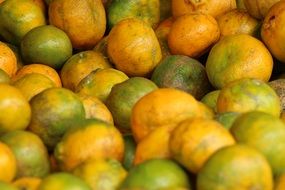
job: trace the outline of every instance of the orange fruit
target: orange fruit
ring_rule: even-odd
[[[0,171],[1,169],[0,176],[0,181],[7,182],[11,182],[14,178],[16,175],[16,160],[14,155],[12,151],[8,146],[1,142],[0,143]],[[2,188],[0,188],[1,190],[2,190]],[[0,186],[1,187],[1,184]]]
[[[270,166],[264,156],[255,149],[244,145],[233,145],[231,146],[225,147],[219,150],[211,156],[204,166],[198,174],[197,183],[197,190],[229,189],[236,190],[245,190],[249,188],[256,189],[273,190],[273,178]]]
[[[72,46],[70,41],[66,33],[59,29],[51,25],[46,25],[44,26],[40,26],[33,29],[26,34],[21,42],[21,50],[22,56],[25,62],[32,63],[40,63],[51,67],[55,69],[60,69],[63,65],[66,60],[72,55]],[[49,43],[52,41],[54,43]]]
[[[158,87],[163,88],[176,88],[184,91],[192,95],[197,99],[201,99],[210,89],[210,84],[208,80],[205,68],[200,62],[196,60],[186,56],[180,55],[170,55],[163,59],[160,63],[155,69],[152,74],[151,79]]]
[[[79,93],[80,94],[84,94],[94,96],[101,100],[103,102],[105,102],[111,91],[112,87],[116,84],[120,83],[128,79],[128,76],[124,73],[118,70],[111,68],[107,68],[103,69],[99,69],[92,72],[88,75],[82,80],[80,82],[77,87],[75,91]]]
[[[82,103],[78,96],[70,90],[62,88],[49,88],[40,93],[31,99],[30,103],[32,110],[32,117],[31,122],[28,129],[39,136],[43,141],[50,151],[55,147],[67,130],[73,127],[73,125],[85,118],[85,111]]]
[[[24,177],[43,177],[47,175],[50,171],[50,166],[48,154],[47,150],[42,141],[38,136],[32,133],[27,131],[18,130],[16,131],[12,131],[5,134],[0,137],[0,140],[8,146],[12,151],[16,159],[17,165],[17,171],[16,176],[17,178]]]
[[[201,102],[208,106],[210,108],[215,112],[217,111],[217,110],[216,106],[218,97],[220,92],[220,90],[215,90],[213,91],[212,91],[208,93],[204,96],[202,97]]]
[[[178,17],[188,13],[199,13],[208,14],[214,17],[218,17],[217,16],[236,8],[236,0],[199,0],[201,1],[193,0],[172,0],[172,14],[174,17]]]
[[[0,42],[0,69],[1,69],[7,73],[9,77],[11,77],[16,73],[17,69],[17,60],[15,55],[11,49],[5,44],[2,42]]]
[[[55,87],[55,85],[53,81],[52,81],[47,77],[41,74],[36,73],[32,73],[24,76],[18,80],[13,83],[14,86],[21,90],[21,91],[27,100],[30,101],[32,98],[33,97],[46,89],[50,88]]]
[[[172,54],[181,55],[186,55],[192,57],[198,57],[205,53],[210,47],[218,41],[220,36],[220,32],[218,24],[214,17],[205,14],[197,13],[195,14],[187,14],[180,17],[175,20],[172,25],[169,32],[168,37],[168,44]]]
[[[74,189],[79,190],[91,190],[91,189],[86,182],[85,182],[81,179],[69,173],[61,172],[57,173],[54,173],[50,175],[43,179],[37,190],[70,190]]]
[[[13,182],[13,186],[17,187],[18,189],[31,190],[37,190],[37,189],[39,186],[42,180],[41,178],[33,177],[23,177],[18,179]]]
[[[10,184],[2,181],[0,181],[0,189],[3,190],[17,190],[19,189]]]
[[[11,80],[9,76],[5,71],[0,68],[0,83],[4,83],[8,84],[12,81]]]
[[[244,0],[244,5],[249,13],[250,14],[255,17],[255,18],[260,19],[264,18],[267,14],[270,8],[275,4],[281,0]]]
[[[152,28],[142,21],[138,19],[130,18],[121,21],[113,27],[109,34],[108,39],[108,44],[107,48],[108,54],[110,58],[115,65],[118,70],[120,70],[130,76],[145,76],[149,74],[155,67],[159,62],[162,56],[160,46],[156,36]]]
[[[71,171],[85,161],[89,159],[98,158],[96,159],[105,158],[110,158],[122,161],[124,153],[124,142],[122,136],[118,130],[113,126],[99,120],[93,119],[89,119],[81,122],[76,125],[73,130],[68,131],[57,145],[54,152],[55,157],[61,169],[65,171]]]
[[[249,79],[245,78],[243,79],[237,80],[227,85],[221,89],[217,102],[217,113],[232,112],[238,112],[242,113],[255,110],[258,111],[263,111],[277,117],[279,117],[281,109],[280,102],[279,98],[275,91],[266,83],[260,80],[254,79]]]
[[[215,121],[210,119],[194,118],[196,119],[192,119],[186,120],[177,125],[177,126],[173,131],[170,138],[169,143],[169,147],[171,154],[174,158],[176,160],[190,171],[197,174],[207,161],[215,152],[224,147],[229,146],[235,144],[235,141],[232,135],[222,125]]]
[[[93,160],[88,160],[80,165],[74,169],[72,173],[76,176],[84,180],[92,189],[93,190],[114,189],[118,189],[121,183],[125,178],[127,174],[126,170],[122,167],[121,163],[116,160],[112,159],[91,159]]]
[[[17,45],[19,45],[21,41],[25,34],[35,27],[44,25],[46,24],[45,17],[43,12],[39,6],[35,4],[33,0],[20,0],[22,1],[14,0],[6,0],[0,4],[0,21],[1,19],[0,28],[0,35],[8,42]]]
[[[248,112],[243,114],[236,119],[232,126],[230,130],[234,137],[237,141],[239,143],[245,144],[254,148],[261,152],[267,159],[272,169],[274,175],[279,175],[285,172],[285,165],[283,161],[285,158],[285,124],[278,118],[266,113],[258,111]]]
[[[174,20],[172,17],[170,17],[160,22],[158,26],[155,30],[155,33],[159,42],[161,49],[162,54],[162,58],[164,58],[169,55],[171,55],[170,50],[168,46],[168,42],[167,41],[170,30]],[[170,0],[166,0],[168,1]]]
[[[34,73],[38,73],[43,75],[47,77],[55,83],[56,87],[60,87],[62,86],[60,77],[59,76],[56,70],[49,66],[41,64],[30,64],[24,66],[20,69],[17,71],[16,75],[12,78],[14,82],[15,81],[16,81],[22,77],[28,74]]]
[[[186,189],[191,190],[190,181],[189,183],[188,177],[184,170],[177,164],[171,160],[163,159],[152,159],[138,165],[131,169],[125,180],[123,182],[120,188],[121,190],[138,189],[177,189],[181,188],[182,189]]]
[[[61,70],[61,79],[64,87],[74,91],[81,80],[84,78],[93,71],[100,68],[102,69],[105,68],[110,68],[111,66],[109,62],[105,59],[103,55],[97,52],[90,50],[88,51],[83,51],[79,53],[75,54],[66,61]]]
[[[0,132],[1,134],[9,131],[23,129],[27,128],[30,122],[31,116],[31,108],[27,100],[21,92],[20,90],[19,90],[15,87],[8,85],[9,84],[0,83],[0,113],[4,113],[0,115]]]
[[[243,78],[255,78],[267,82],[271,75],[273,67],[273,62],[271,54],[261,41],[249,35],[243,34],[237,34],[224,37],[212,48],[206,62],[206,69],[209,79],[211,83],[215,88],[219,89],[223,87],[227,84],[235,80]]]
[[[203,115],[200,106],[193,96],[183,91],[175,89],[169,88],[160,88],[149,93],[142,97],[134,106],[132,110],[131,121],[131,128],[135,139],[138,143],[140,141],[149,134],[155,129],[163,126],[168,127],[172,129],[180,122],[188,118],[194,117],[198,117]]]
[[[102,38],[105,32],[106,26],[106,21],[105,10],[101,0],[91,0],[93,1],[85,0],[80,1],[74,0],[52,0],[49,5],[49,23],[61,29],[66,32],[70,39],[72,43],[73,48],[80,49],[89,49],[93,48],[98,41]]]
[[[127,0],[114,0],[109,3],[107,7],[108,25],[110,29],[115,25],[122,20],[129,18],[134,18],[139,19],[143,21],[152,27],[155,28],[158,23],[160,19],[160,1],[158,0],[150,0],[146,1],[142,0],[131,1]]]
[[[12,50],[16,57],[17,63],[17,71],[23,67],[24,65],[23,61],[21,56],[20,49],[18,46],[7,43],[5,44]]]
[[[285,48],[284,46],[285,36],[283,32],[282,31],[284,30],[285,16],[284,10],[285,6],[285,2],[283,1],[279,1],[278,3],[274,4],[265,17],[261,28],[261,36],[263,41],[273,55],[275,57],[282,62],[285,62],[285,57],[283,53]],[[269,1],[270,2],[273,0]],[[266,1],[261,1],[264,2]]]

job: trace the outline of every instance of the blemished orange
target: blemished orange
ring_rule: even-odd
[[[10,77],[11,77],[16,73],[17,69],[17,61],[16,57],[14,53],[5,43],[1,42],[0,43],[0,69],[1,69],[6,72],[9,76]]]
[[[6,145],[4,143],[0,142],[0,177],[0,181],[9,182],[11,182],[14,178],[16,175],[16,160],[14,155],[10,148]]]
[[[218,24],[214,17],[204,14],[198,13],[193,14],[188,14],[181,16],[174,21],[170,29],[168,36],[168,45],[172,54],[181,55],[186,55],[190,57],[198,57],[205,53],[210,47],[218,41],[220,36],[220,32]]]
[[[53,25],[61,29],[66,32],[70,39],[72,43],[73,48],[80,49],[89,49],[93,48],[96,44],[103,36],[105,32],[106,26],[106,21],[105,10],[101,0],[80,0],[82,1],[74,0],[53,0],[49,5],[49,22]]]
[[[47,77],[55,83],[56,87],[61,87],[62,85],[61,80],[59,76],[59,75],[56,70],[49,66],[41,64],[31,64],[23,66],[21,69],[18,70],[16,74],[12,79],[14,81],[15,81],[28,74],[33,73],[38,73],[43,75]]]

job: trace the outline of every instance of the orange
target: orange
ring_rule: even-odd
[[[112,159],[90,159],[92,160],[88,160],[80,165],[74,169],[72,173],[85,181],[92,189],[93,190],[102,190],[106,189],[107,190],[118,189],[121,183],[125,178],[127,174],[126,170],[122,167],[121,163],[116,160]]]
[[[192,57],[198,57],[205,53],[210,47],[218,41],[220,36],[220,32],[218,24],[214,17],[199,13],[194,14],[187,14],[180,17],[175,20],[172,25],[169,32],[168,37],[168,44],[172,54],[181,55],[186,55]]]
[[[4,83],[8,84],[12,81],[11,80],[9,76],[5,71],[0,68],[0,83]]]
[[[278,118],[266,113],[258,111],[248,112],[243,114],[236,119],[233,124],[230,130],[233,135],[239,144],[240,143],[245,144],[254,148],[261,152],[267,159],[272,169],[274,176],[279,175],[285,172],[285,165],[283,161],[285,158],[285,124]]]
[[[82,102],[85,110],[85,118],[89,119],[93,119],[92,118],[101,120],[110,124],[114,124],[113,117],[111,113],[104,103],[94,96],[83,94],[78,94],[78,96]]]
[[[195,118],[197,119],[192,119],[186,120],[177,125],[177,126],[172,133],[169,142],[169,146],[171,154],[174,158],[176,160],[185,167],[192,173],[198,173],[207,161],[215,152],[224,147],[229,146],[235,144],[235,141],[232,135],[222,125],[217,122],[213,120],[209,119]]]
[[[13,186],[17,187],[18,189],[31,190],[37,190],[37,189],[39,186],[42,180],[41,178],[33,177],[23,177],[18,179],[13,182]]]
[[[128,79],[128,76],[124,73],[118,70],[111,68],[106,68],[104,69],[99,69],[92,72],[88,75],[82,80],[80,82],[77,87],[75,91],[79,93],[80,94],[84,94],[94,96],[101,100],[103,102],[105,102],[107,98],[111,91],[112,87],[116,84],[120,83]]]
[[[50,88],[43,91],[36,96],[31,99],[30,103],[32,110],[32,117],[31,122],[28,129],[39,136],[43,141],[50,151],[55,147],[67,130],[73,127],[73,125],[85,118],[85,111],[82,103],[78,96],[70,90],[62,88]]]
[[[32,63],[39,63],[50,66],[55,69],[60,69],[63,65],[66,60],[72,55],[72,46],[70,41],[66,33],[59,29],[51,25],[46,25],[44,26],[40,26],[33,29],[26,34],[21,42],[21,53],[23,58],[25,62]]]
[[[9,77],[11,77],[16,73],[17,69],[17,60],[15,55],[11,49],[5,44],[2,42],[0,42],[0,69],[1,69],[7,73]]]
[[[43,177],[47,175],[50,171],[50,166],[48,154],[47,150],[42,141],[38,136],[32,133],[27,131],[18,130],[16,131],[12,131],[5,134],[0,137],[0,140],[8,146],[12,151],[15,156],[17,164],[17,171],[16,176],[17,178],[22,177]]]
[[[224,37],[212,48],[206,62],[206,69],[209,79],[211,83],[215,88],[219,89],[223,87],[227,84],[235,80],[243,78],[255,78],[267,82],[271,75],[273,67],[273,62],[272,57],[270,53],[263,43],[257,39],[249,35],[243,34],[237,34]]]
[[[0,28],[0,35],[8,42],[17,45],[19,45],[21,41],[25,34],[35,27],[45,25],[46,23],[44,14],[40,7],[33,2],[33,0],[5,0],[0,6],[0,21],[1,19]]]
[[[170,17],[160,22],[158,26],[155,30],[155,33],[159,42],[161,48],[162,54],[162,58],[164,58],[169,55],[171,55],[170,50],[168,46],[168,42],[167,41],[170,30],[174,20],[172,17]],[[170,0],[166,0],[168,1]]]
[[[70,39],[72,43],[73,48],[80,49],[89,49],[93,48],[96,44],[103,36],[105,32],[106,26],[106,21],[105,10],[101,0],[83,0],[79,1],[75,0],[55,0],[50,2],[49,7],[49,23],[61,29],[66,32]]]
[[[16,175],[16,160],[14,155],[12,151],[8,146],[1,142],[0,143],[0,171],[1,169],[0,176],[0,181],[7,182],[11,182]],[[2,190],[2,188],[0,189]]]
[[[108,54],[110,58],[115,65],[118,70],[120,70],[130,76],[145,76],[149,74],[155,67],[160,61],[162,56],[160,46],[156,36],[152,28],[142,21],[138,19],[130,18],[121,21],[113,27],[109,34],[108,39],[108,44],[107,48]]]
[[[41,64],[30,64],[24,66],[20,69],[18,70],[16,74],[13,78],[12,77],[13,81],[15,81],[28,74],[33,73],[38,73],[43,75],[47,77],[55,83],[56,87],[60,87],[62,86],[60,77],[59,76],[56,70],[49,66]]]
[[[17,71],[23,67],[24,65],[23,61],[21,56],[20,49],[18,46],[7,43],[5,44],[12,50],[16,57],[17,63]]]
[[[236,0],[198,0],[200,1],[194,0],[172,0],[172,14],[174,17],[178,17],[185,14],[190,13],[199,13],[208,14],[214,17],[216,17],[235,8],[236,8]]]
[[[81,122],[76,125],[73,130],[68,131],[57,145],[54,152],[55,157],[61,169],[65,171],[70,171],[77,167],[85,161],[89,159],[98,158],[96,159],[104,158],[108,158],[115,159],[122,162],[124,151],[124,142],[122,136],[118,130],[113,126],[99,120],[93,119],[89,119]]]
[[[0,181],[0,189],[3,190],[17,190],[19,189],[10,184],[2,181]]]
[[[273,190],[273,178],[270,166],[264,156],[255,149],[244,145],[233,145],[221,149],[211,156],[204,166],[198,174],[197,183],[197,190],[205,190],[224,189],[239,190],[256,189]]]
[[[263,19],[267,14],[270,8],[275,4],[281,0],[244,0],[244,5],[249,13],[250,14],[256,18],[259,19]]]
[[[285,49],[284,43],[285,37],[283,30],[284,32],[285,15],[284,11],[283,11],[285,7],[285,1],[282,0],[272,6],[272,7],[269,11],[264,19],[261,29],[261,36],[263,41],[267,46],[270,51],[273,55],[275,57],[282,62],[285,62],[285,57],[283,53]],[[266,1],[261,1],[264,2]]]
[[[190,181],[189,183],[188,177],[184,170],[176,163],[173,161],[165,159],[152,159],[140,164],[136,166],[130,171],[128,175],[122,184],[120,188],[122,190],[137,189],[143,189],[141,190],[148,189],[180,189],[178,188],[184,189],[191,190]]]
[[[36,73],[32,73],[24,76],[18,80],[13,83],[14,86],[21,90],[21,91],[27,100],[30,101],[32,98],[33,97],[46,89],[50,88],[55,87],[55,85],[53,81],[52,81],[47,77],[41,74]]]
[[[280,101],[278,96],[274,90],[266,83],[260,80],[254,79],[249,79],[245,78],[243,79],[237,80],[227,85],[221,89],[217,102],[217,113],[232,112],[237,112],[242,113],[250,111],[263,111],[277,117],[279,117],[281,110]]]
[[[81,80],[84,78],[93,71],[94,71],[99,68],[103,69],[104,68],[109,68],[111,67],[110,63],[106,60],[102,54],[91,50],[87,51],[83,51],[79,53],[75,54],[67,60],[67,61],[64,65],[61,70],[61,79],[64,87],[74,91]]]
[[[171,88],[160,88],[149,93],[142,97],[134,106],[132,110],[131,121],[131,128],[135,139],[138,143],[140,141],[154,130],[160,127],[167,127],[172,129],[180,122],[188,118],[194,117],[198,117],[203,115],[199,104],[193,96],[183,91]]]
[[[19,90],[15,87],[8,85],[9,84],[0,83],[0,114],[0,127],[0,132],[1,134],[9,131],[27,128],[30,122],[31,116],[31,108],[27,100],[21,92],[20,90]]]

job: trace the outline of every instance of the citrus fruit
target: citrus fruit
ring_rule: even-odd
[[[8,146],[1,142],[0,143],[0,181],[7,182],[11,182],[14,178],[16,175],[17,168],[16,163],[16,159],[12,151]],[[2,190],[1,183],[0,185],[0,189]]]
[[[243,0],[244,5],[249,13],[250,14],[255,17],[255,18],[260,19],[264,18],[267,14],[270,8],[275,4],[281,0]]]
[[[208,76],[211,83],[215,88],[219,89],[223,87],[228,83],[238,79],[245,78],[254,78],[262,80],[266,82],[268,81],[271,75],[273,67],[273,62],[272,57],[270,53],[261,41],[249,35],[243,34],[237,34],[224,37],[217,43],[214,46],[211,50],[206,63],[206,71]]]
[[[236,0],[202,0],[196,1],[198,0],[190,0],[184,1],[186,0],[173,0],[172,3],[172,14],[174,17],[178,17],[188,13],[199,13],[208,14],[214,17],[215,17],[231,10],[235,8],[236,8]]]
[[[231,128],[233,124],[236,119],[240,114],[241,113],[235,112],[225,112],[217,114],[216,113],[215,120],[217,121],[221,124],[222,124],[224,128],[229,129]]]
[[[177,125],[177,126],[173,131],[170,138],[169,143],[169,147],[171,154],[174,158],[176,160],[190,171],[193,173],[198,173],[205,163],[215,152],[224,147],[229,146],[235,144],[235,141],[231,134],[220,124],[214,120],[208,119],[197,118],[193,119],[186,120]]]
[[[126,178],[119,189],[121,190],[138,189],[167,189],[183,188],[191,190],[190,183],[188,179],[187,175],[181,167],[173,161],[165,159],[152,159],[138,165],[132,168],[129,172]]]
[[[155,67],[159,62],[162,56],[160,46],[156,36],[152,28],[142,21],[138,19],[130,18],[121,21],[113,27],[109,34],[108,39],[108,44],[107,48],[108,54],[110,58],[115,65],[118,70],[120,70],[130,76],[145,76],[149,74]]]
[[[163,88],[176,88],[184,91],[192,95],[197,99],[201,99],[210,89],[210,84],[207,77],[206,71],[204,67],[201,63],[196,60],[186,56],[180,55],[172,55],[163,59],[160,63],[155,69],[152,74],[151,80],[156,83],[158,87]]]
[[[55,69],[60,69],[66,60],[71,56],[72,52],[72,46],[70,41],[67,35],[61,30],[51,25],[47,25],[41,26],[35,28],[31,30],[26,34],[21,42],[21,53],[23,58],[25,62],[32,63],[39,63],[47,65]]]
[[[92,160],[88,160],[80,165],[74,169],[72,173],[83,180],[90,186],[92,190],[107,190],[118,189],[121,183],[125,178],[127,174],[127,173],[119,161],[112,159],[90,159]]]
[[[24,35],[32,29],[39,26],[45,25],[46,23],[44,14],[40,7],[33,2],[33,0],[6,0],[0,4],[0,21],[1,19],[0,28],[0,35],[8,42],[17,45],[19,45]]]
[[[264,156],[255,149],[244,145],[234,145],[232,146],[224,147],[212,155],[198,174],[197,183],[197,190],[203,190],[226,189],[239,190],[256,189],[273,190],[273,185],[272,174],[271,169],[267,161]]]
[[[41,178],[33,177],[23,177],[18,179],[13,182],[13,186],[14,186],[21,190],[37,190],[37,189],[39,186],[42,180]]]
[[[36,73],[32,73],[24,76],[18,80],[13,83],[14,86],[21,90],[21,91],[27,100],[30,101],[31,98],[38,94],[46,89],[50,88],[55,87],[55,83],[47,77],[44,75]]]
[[[268,83],[275,91],[279,97],[281,105],[281,108],[283,112],[285,109],[285,79],[275,79],[277,80],[273,80]]]
[[[6,44],[13,52],[16,57],[17,63],[17,71],[23,67],[24,65],[23,61],[21,56],[20,49],[18,46],[7,43]]]
[[[8,84],[12,81],[11,80],[9,76],[5,71],[0,68],[0,83],[4,83]]]
[[[61,71],[61,76],[62,82],[64,87],[74,91],[81,80],[84,78],[93,71],[100,68],[102,69],[105,68],[110,68],[111,66],[109,62],[105,59],[103,55],[97,52],[90,50],[88,51],[83,51],[73,55],[73,56],[69,58],[62,68]]]
[[[132,109],[137,101],[142,97],[152,91],[157,89],[158,87],[151,81],[145,78],[141,77],[133,77],[131,78],[126,80],[113,86],[109,95],[106,101],[106,104],[109,109],[114,117],[115,125],[123,131],[128,131],[130,130],[131,122],[131,113]]]
[[[141,0],[135,0],[131,1],[127,0],[111,0],[107,8],[108,22],[109,29],[110,28],[111,28],[118,23],[118,22],[127,18],[134,18],[142,20],[146,23],[155,28],[158,23],[160,19],[160,1],[158,0],[147,0],[149,1]]]
[[[212,91],[208,93],[202,97],[201,102],[208,106],[210,108],[214,111],[216,112],[217,111],[216,108],[217,101],[220,91],[221,90],[216,90]]]
[[[113,117],[111,113],[104,103],[94,96],[83,94],[78,94],[78,96],[82,102],[85,110],[85,118],[89,119],[93,119],[92,118],[101,120],[110,124],[114,124]]]
[[[172,54],[186,55],[192,57],[198,57],[205,53],[210,47],[218,41],[220,36],[220,32],[218,24],[214,17],[205,14],[197,13],[195,14],[186,14],[176,19],[173,23],[170,29],[168,36],[168,44]]]
[[[55,83],[56,87],[60,87],[62,86],[60,77],[59,76],[56,70],[49,66],[41,64],[31,64],[23,66],[21,69],[18,70],[16,74],[12,79],[14,81],[16,81],[22,77],[28,74],[35,73],[41,74],[46,76],[47,77]]]
[[[59,142],[61,138],[68,129],[72,128],[73,124],[85,118],[85,111],[82,103],[77,95],[71,91],[63,88],[49,88],[40,93],[31,99],[30,103],[32,110],[32,117],[31,122],[29,126],[29,130],[38,135],[43,141],[46,146],[51,149]]]
[[[91,190],[91,188],[87,185],[88,184],[79,178],[69,173],[61,172],[57,173],[54,173],[50,175],[43,179],[37,190],[80,190]]]
[[[168,35],[169,33],[174,20],[171,16],[170,18],[168,18],[159,23],[158,27],[155,29],[155,33],[159,42],[161,49],[162,55],[162,59],[166,57],[167,56],[171,55],[167,40],[168,40]]]
[[[0,69],[1,69],[7,73],[9,77],[11,77],[16,73],[17,69],[17,60],[15,55],[11,49],[5,44],[2,42],[0,42]]]
[[[243,114],[236,119],[231,128],[231,131],[238,143],[242,143],[255,148],[265,155],[272,169],[274,175],[279,175],[285,172],[285,165],[283,161],[285,158],[285,124],[278,118],[266,113],[258,111],[248,112]]]
[[[0,134],[10,131],[19,129],[23,129],[27,128],[30,122],[31,116],[31,108],[28,102],[20,90],[19,90],[15,87],[8,85],[9,84],[0,83],[0,114],[0,127]]]
[[[8,146],[12,151],[15,156],[17,163],[17,171],[16,178],[23,177],[44,177],[49,173],[50,169],[50,165],[47,150],[42,141],[38,136],[32,133],[27,131],[18,130],[16,131],[12,131],[5,134],[0,137],[0,140]]]
[[[96,97],[102,101],[103,102],[105,102],[107,98],[111,91],[112,87],[116,84],[120,83],[128,79],[128,76],[124,73],[118,70],[111,68],[107,68],[103,69],[99,69],[92,72],[85,77],[85,78],[81,80],[77,87],[75,91],[81,94],[91,95]]]
[[[285,187],[285,174],[281,174],[283,175],[278,176],[275,181],[274,186],[274,190],[283,190]]]
[[[66,32],[72,43],[73,48],[80,49],[89,49],[93,48],[98,41],[102,38],[105,32],[106,26],[106,21],[105,10],[101,0],[91,0],[93,1],[85,0],[80,1],[74,0],[52,0],[49,5],[49,23],[61,29]]]
[[[3,190],[17,190],[19,189],[10,184],[2,181],[0,181],[0,189]]]
[[[90,119],[81,122],[72,130],[68,131],[57,145],[55,149],[55,157],[59,164],[60,168],[66,171],[70,171],[79,165],[83,162],[89,159],[96,158],[108,158],[117,159],[118,161],[122,161],[124,153],[124,144],[122,136],[118,130],[113,126],[99,120],[94,119]]]
[[[266,83],[260,80],[256,79],[251,79],[245,78],[232,82],[221,89],[217,102],[217,113],[230,112],[238,112],[242,113],[254,110],[259,111],[263,111],[273,115],[279,117],[281,109],[280,102],[279,98],[275,91]]]
[[[284,14],[285,1],[279,1],[279,2],[272,6],[272,7],[266,15],[263,22],[261,29],[261,36],[263,41],[273,55],[275,57],[282,62],[285,62],[285,57],[283,53],[285,48],[284,45],[285,36],[283,32],[281,31],[285,30],[283,28],[285,21],[285,12]],[[261,1],[264,2],[268,2],[266,1]]]
[[[141,140],[149,134],[155,129],[164,126],[166,126],[173,129],[178,123],[188,118],[192,117],[201,116],[202,114],[200,106],[193,96],[183,91],[171,88],[160,88],[149,93],[142,97],[134,106],[132,110],[131,119],[131,127],[134,137],[137,142]]]
[[[125,148],[123,162],[122,160],[122,164],[126,170],[128,170],[133,166],[133,162],[135,154],[136,148],[136,144],[134,139],[132,135],[131,134],[127,134],[123,136]]]

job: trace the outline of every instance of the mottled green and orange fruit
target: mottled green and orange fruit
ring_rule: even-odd
[[[260,152],[253,148],[249,147],[245,145],[233,145],[231,146],[225,147],[219,150],[211,156],[204,166],[198,174],[197,183],[197,190],[229,189],[236,190],[256,189],[273,190],[273,177],[271,169],[266,159]]]
[[[249,35],[243,34],[237,34],[224,37],[218,43],[213,46],[207,59],[206,66],[206,71],[208,76],[211,83],[215,88],[219,89],[223,87],[227,84],[235,80],[243,78],[254,78],[259,79],[266,82],[270,79],[272,73],[273,65],[273,60],[271,55],[269,51],[262,42],[255,38]]]
[[[72,43],[72,47],[76,49],[89,49],[93,48],[96,44],[103,36],[105,32],[106,28],[106,21],[105,10],[101,0],[83,0],[79,1],[75,0],[54,0],[49,3],[49,23],[63,30],[67,34],[70,39]]]
[[[31,99],[30,103],[32,110],[32,118],[28,129],[39,136],[43,141],[50,151],[55,147],[67,130],[73,127],[73,125],[79,122],[85,118],[85,112],[84,107],[81,101],[77,95],[71,91],[67,89],[61,88],[49,88],[40,93]]]
[[[11,182],[16,176],[17,169],[17,165],[15,156],[10,148],[5,144],[1,142],[0,143],[0,158],[1,156],[0,165],[0,171],[1,169],[0,178],[0,182],[3,182]],[[2,190],[2,188],[1,183],[0,184],[0,189]]]
[[[155,30],[155,33],[159,42],[161,49],[162,54],[162,58],[164,58],[169,55],[171,55],[167,40],[168,40],[168,35],[169,33],[174,20],[172,17],[170,17],[160,22],[158,26]]]
[[[45,25],[46,23],[44,14],[40,7],[36,4],[35,4],[33,0],[20,0],[22,1],[14,0],[6,0],[0,4],[0,35],[8,42],[17,45],[19,45],[21,41],[25,34],[35,27]]]
[[[24,177],[22,178],[18,178],[17,180],[13,181],[13,186],[14,186],[21,190],[37,190],[37,189],[39,186],[42,180],[41,178],[35,177]]]
[[[60,141],[57,145],[54,152],[55,157],[60,168],[65,171],[70,171],[77,167],[85,161],[89,159],[99,158],[108,159],[115,159],[119,161],[122,161],[124,153],[124,143],[123,138],[120,132],[112,125],[106,123],[102,121],[94,119],[89,119],[81,122],[76,125],[73,129],[68,131]]]
[[[110,63],[104,57],[102,54],[91,50],[87,51],[83,51],[76,54],[75,54],[66,61],[62,68],[60,72],[62,82],[64,87],[74,91],[79,83],[83,79],[89,74],[93,71],[98,70],[96,69],[110,68],[112,67]]]
[[[138,19],[133,18],[129,18],[121,21],[113,27],[109,34],[108,39],[108,44],[107,48],[108,54],[117,69],[125,73],[129,76],[144,76],[149,75],[162,58],[161,49],[157,38],[152,28],[144,22]]]
[[[11,48],[8,47],[5,43],[1,42],[0,43],[0,69],[1,69],[8,74],[9,78],[10,77],[14,76],[17,70],[17,60],[15,55]]]
[[[266,83],[260,80],[256,79],[251,79],[245,78],[243,79],[237,80],[230,83],[221,89],[217,102],[217,113],[232,112],[237,112],[242,113],[250,111],[263,111],[279,118],[281,110],[280,102],[279,98],[275,91]]]

